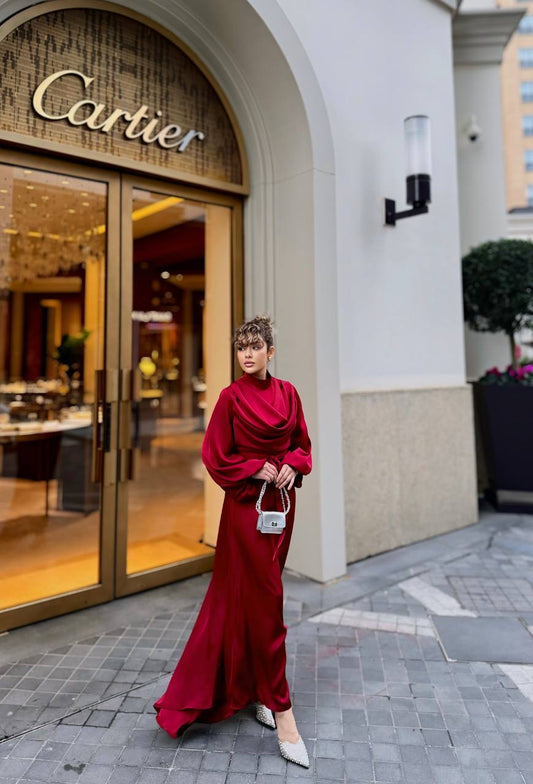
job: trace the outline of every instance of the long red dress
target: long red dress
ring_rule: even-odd
[[[202,458],[210,475],[225,491],[211,581],[194,627],[165,693],[155,704],[158,724],[174,738],[195,721],[216,723],[254,702],[260,702],[274,711],[287,710],[291,705],[286,675],[285,626],[283,620],[283,592],[281,576],[288,552],[294,520],[295,492],[290,490],[291,509],[282,535],[263,534],[256,530],[257,516],[255,505],[262,483],[250,477],[268,460],[280,468],[283,463],[291,465],[298,473],[295,484],[301,486],[302,475],[311,471],[311,446],[299,396],[291,383],[268,376],[264,382],[246,374],[221,392],[205,435],[202,450]],[[281,509],[280,493],[273,485],[268,485],[262,504],[264,510]]]

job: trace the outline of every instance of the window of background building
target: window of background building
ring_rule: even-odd
[[[527,171],[533,171],[533,150],[526,150],[524,154],[524,157],[525,167]]]
[[[522,122],[523,134],[526,136],[533,136],[533,115],[527,115],[522,117]]]
[[[533,14],[526,14],[521,20],[518,27],[518,32],[527,34],[533,33]]]
[[[533,82],[521,82],[520,88],[522,101],[526,102],[533,101]]]
[[[528,206],[533,207],[533,184],[529,184],[526,188],[526,192],[527,204]]]
[[[529,68],[533,67],[533,48],[522,48],[518,50],[520,67],[525,68]]]

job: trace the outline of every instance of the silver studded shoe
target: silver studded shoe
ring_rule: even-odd
[[[294,743],[287,741],[281,741],[278,737],[278,741],[281,755],[289,761],[302,766],[308,769],[310,765],[307,750],[303,740],[300,735],[298,742]]]
[[[276,729],[276,725],[274,716],[273,712],[264,705],[260,703],[256,703],[256,718],[258,722],[272,729]]]

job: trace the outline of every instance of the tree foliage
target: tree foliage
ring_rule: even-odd
[[[533,310],[533,243],[527,240],[507,239],[486,242],[472,249],[462,260],[464,313],[465,320],[474,331],[503,332],[508,335],[513,343],[513,335],[530,321]]]

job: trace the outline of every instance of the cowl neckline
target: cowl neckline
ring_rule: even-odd
[[[290,385],[272,377],[268,371],[266,379],[262,380],[246,374],[234,383],[234,414],[250,435],[254,435],[262,439],[273,440],[286,437],[294,429],[296,420],[296,407],[294,403],[294,397],[290,392]]]

